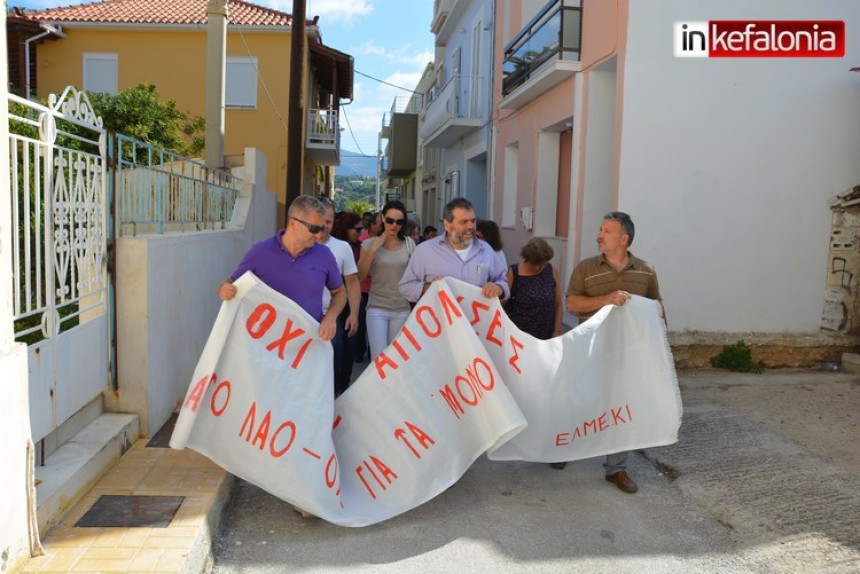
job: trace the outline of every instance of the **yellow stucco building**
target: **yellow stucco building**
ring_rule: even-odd
[[[51,93],[60,94],[68,84],[90,91],[115,93],[142,83],[154,85],[161,100],[174,100],[180,110],[206,118],[207,102],[207,0],[108,0],[103,2],[37,11],[17,9],[9,13],[7,27],[13,40],[10,56],[10,91],[46,98]],[[281,215],[286,201],[291,46],[293,23],[292,15],[244,2],[227,0],[224,127],[224,166],[240,160],[246,147],[258,148],[267,156],[267,186],[277,194]],[[323,45],[316,19],[305,22],[305,73],[301,106],[303,118],[302,160],[303,174],[300,193],[331,195],[334,165],[339,164],[339,139],[338,114],[341,100],[352,100],[353,57]]]

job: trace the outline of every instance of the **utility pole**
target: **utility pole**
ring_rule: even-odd
[[[287,211],[293,199],[302,194],[303,166],[304,160],[303,129],[305,118],[303,103],[303,91],[305,48],[305,29],[306,11],[305,0],[293,0],[293,6],[291,32],[290,80],[289,85],[289,110],[287,142],[286,191],[285,197]]]
[[[227,0],[210,0],[207,6],[207,58],[206,111],[205,146],[205,164],[219,168],[224,166],[225,108],[226,35],[228,12]]]
[[[376,183],[374,211],[379,211],[381,204],[381,166],[382,150],[381,145],[382,133],[378,132],[378,140],[376,160]]]

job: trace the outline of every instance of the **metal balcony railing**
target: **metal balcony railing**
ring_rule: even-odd
[[[576,61],[580,59],[581,41],[582,9],[579,2],[568,0],[551,0],[506,47],[502,70],[502,92],[505,96],[527,81],[540,66],[551,59],[572,60]]]
[[[326,109],[317,109],[311,108],[308,113],[307,140],[309,144],[316,144],[337,146],[339,142],[339,131],[338,112],[332,108]]]
[[[483,78],[478,76],[456,75],[450,79],[441,89],[434,89],[424,113],[424,121],[421,131],[422,138],[426,139],[432,134],[452,122],[457,125],[473,123],[477,120],[483,120],[486,112],[486,104],[483,99]]]

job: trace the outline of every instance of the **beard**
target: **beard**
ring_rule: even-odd
[[[458,234],[452,236],[452,243],[460,248],[466,248],[470,247],[474,239],[474,235],[470,235],[466,236]]]

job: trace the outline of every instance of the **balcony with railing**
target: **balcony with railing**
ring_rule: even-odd
[[[395,98],[390,111],[383,115],[382,123],[381,138],[387,140],[381,165],[381,172],[389,177],[404,177],[415,171],[417,165],[418,125],[418,114],[421,108],[421,98],[416,95],[410,98]]]
[[[502,100],[499,106],[504,109],[516,109],[581,70],[580,58],[581,46],[582,12],[581,0],[551,0],[505,48],[502,70]]]
[[[307,119],[306,155],[311,159],[321,165],[340,165],[340,131],[338,117],[338,111],[332,108],[324,109],[310,108],[308,112]]]
[[[451,11],[451,7],[457,0],[434,0],[434,6],[433,19],[431,23],[431,32],[437,35],[440,31]]]
[[[425,110],[424,121],[421,130],[422,143],[427,147],[443,148],[449,146],[470,133],[481,128],[484,124],[484,102],[482,96],[483,89],[482,78],[477,76],[455,75],[439,90],[432,90],[431,100]]]

